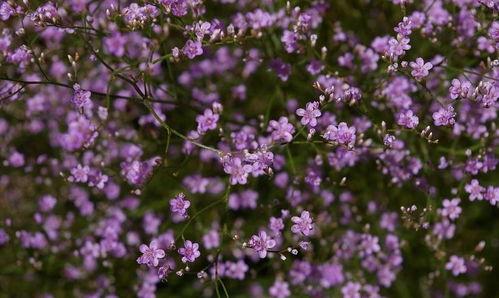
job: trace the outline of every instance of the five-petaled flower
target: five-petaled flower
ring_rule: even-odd
[[[326,140],[331,141],[337,142],[337,143],[345,145],[349,147],[353,147],[356,139],[355,135],[356,131],[355,127],[350,127],[344,122],[342,122],[337,125],[329,125],[326,130],[323,136]]]
[[[410,65],[413,70],[411,74],[416,80],[420,80],[425,77],[429,75],[429,69],[430,71],[433,67],[432,63],[429,62],[425,63],[423,59],[421,57],[417,58],[415,62],[410,62]]]
[[[140,245],[139,249],[142,254],[136,261],[140,264],[145,264],[152,267],[157,267],[159,263],[159,259],[164,258],[165,256],[165,251],[159,248],[158,249],[158,244],[156,240],[152,240],[150,244],[148,246],[144,244]]]
[[[450,258],[448,263],[446,263],[445,268],[446,269],[453,272],[451,273],[455,276],[456,276],[467,271],[467,268],[465,264],[465,260],[462,258],[455,255],[452,255]]]
[[[300,217],[296,216],[292,216],[291,220],[294,224],[291,228],[292,233],[300,234],[300,233],[306,236],[312,234],[314,226],[312,222],[312,218],[310,217],[310,213],[307,211],[302,211]]]
[[[319,102],[315,101],[314,102],[310,102],[306,104],[306,109],[300,108],[295,111],[297,115],[302,117],[300,123],[303,125],[308,125],[314,128],[317,124],[317,118],[321,116],[321,112],[319,109]]]
[[[258,254],[260,258],[265,258],[267,254],[268,249],[272,249],[276,245],[276,241],[267,236],[267,233],[264,231],[260,231],[258,235],[254,235],[250,237],[249,243],[250,247],[254,249]]]
[[[184,247],[179,249],[178,251],[180,255],[182,255],[181,261],[184,263],[190,262],[194,262],[196,258],[200,256],[199,248],[199,244],[198,243],[194,243],[190,240],[186,240],[184,243]]]
[[[186,215],[187,208],[189,208],[190,204],[189,200],[185,200],[185,196],[182,192],[174,198],[170,200],[170,210],[174,213],[184,216]]]

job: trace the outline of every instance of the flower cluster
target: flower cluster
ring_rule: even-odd
[[[352,1],[200,0],[66,0],[19,1],[0,0],[0,254],[0,289],[2,297],[281,297],[496,297],[497,233],[499,198],[498,104],[499,92],[499,6],[497,0]]]

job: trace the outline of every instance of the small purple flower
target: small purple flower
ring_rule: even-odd
[[[404,126],[410,129],[412,129],[416,127],[419,123],[419,118],[415,115],[414,114],[412,110],[408,110],[408,111],[400,113],[397,120],[397,124]]]
[[[228,277],[235,279],[242,280],[244,280],[245,276],[245,274],[248,270],[249,268],[243,260],[239,260],[236,264],[236,262],[227,262],[226,266],[227,266],[225,273]]]
[[[438,126],[454,125],[455,124],[455,120],[454,118],[456,115],[452,106],[449,106],[445,108],[440,108],[437,112],[433,113],[432,117],[433,117],[435,125]]]
[[[276,241],[268,237],[266,232],[264,231],[260,231],[258,235],[254,235],[250,237],[249,243],[250,247],[257,251],[258,254],[260,258],[265,258],[267,254],[267,250],[272,248],[276,246]]]
[[[320,60],[311,60],[311,61],[307,66],[306,68],[309,73],[313,75],[316,75],[323,71],[324,67],[325,68],[323,64]]]
[[[312,222],[312,218],[310,217],[310,213],[307,211],[302,211],[300,217],[294,216],[290,219],[294,224],[291,228],[292,233],[300,234],[300,233],[306,236],[308,236],[312,234],[314,226]]]
[[[77,165],[77,166],[72,169],[71,170],[71,174],[72,176],[70,177],[72,181],[70,182],[79,182],[86,183],[88,180],[88,176],[90,172],[90,168],[87,166],[83,166],[80,164]]]
[[[360,294],[361,286],[360,284],[355,282],[350,281],[340,289],[343,295],[343,298],[360,298],[361,296]]]
[[[91,92],[89,91],[82,90],[79,84],[74,84],[73,86],[74,92],[73,97],[72,95],[71,101],[75,107],[80,108],[81,108],[91,101],[90,100]]]
[[[317,118],[321,116],[321,112],[319,109],[319,102],[315,101],[314,102],[310,102],[306,104],[306,109],[300,108],[296,110],[296,114],[301,117],[302,117],[300,123],[303,125],[309,125],[314,128],[317,124]]]
[[[378,237],[367,234],[366,234],[362,236],[361,246],[366,255],[370,255],[376,252],[380,251],[379,239]]]
[[[298,37],[297,34],[291,31],[287,30],[286,30],[283,32],[283,36],[281,37],[281,41],[284,45],[286,52],[291,53],[295,52],[298,49],[297,44]]]
[[[203,50],[202,47],[201,42],[197,41],[188,40],[182,49],[182,53],[186,55],[186,56],[190,59],[196,58],[195,57],[203,54]]]
[[[16,151],[9,156],[8,161],[9,165],[16,168],[21,167],[25,164],[25,159],[23,154]]]
[[[326,140],[331,141],[337,142],[337,143],[345,145],[349,147],[353,147],[356,139],[355,135],[356,131],[355,127],[350,127],[344,122],[340,122],[337,126],[333,125],[329,125],[326,130],[323,136]]]
[[[288,118],[286,117],[280,117],[279,120],[280,121],[272,120],[269,123],[268,131],[272,131],[271,136],[273,141],[278,142],[291,142],[293,138],[293,134],[295,130],[294,126],[290,123],[288,122]]]
[[[47,212],[53,209],[55,206],[57,202],[57,199],[54,197],[50,195],[45,195],[41,197],[39,201],[39,207],[40,211],[45,212]]]
[[[388,134],[387,133],[384,137],[383,141],[385,146],[387,146],[389,148],[393,147],[394,144],[396,140],[396,137],[392,135]]]
[[[183,256],[181,260],[184,263],[190,262],[194,262],[196,258],[200,256],[199,248],[199,244],[198,243],[194,243],[187,239],[184,243],[184,247],[178,250],[179,254]]]
[[[8,234],[7,233],[4,229],[0,228],[0,246],[1,246],[8,242],[10,238]]]
[[[445,199],[442,204],[443,208],[438,210],[441,216],[447,217],[452,220],[454,220],[458,218],[462,211],[462,207],[459,207],[460,200],[459,198],[455,198],[451,200],[449,200]]]
[[[206,109],[203,115],[199,115],[195,118],[198,124],[197,130],[200,135],[204,135],[207,131],[216,129],[218,120],[219,120],[219,115],[215,113],[210,109]]]
[[[178,214],[182,216],[186,216],[186,212],[189,207],[191,203],[187,200],[183,200],[185,199],[185,194],[181,193],[174,198],[170,200],[170,208],[172,213],[174,213]]]
[[[410,39],[405,37],[404,37],[399,40],[394,38],[393,38],[389,40],[389,45],[388,54],[393,57],[396,57],[404,55],[406,50],[409,50],[411,47],[410,43],[409,45]]]
[[[237,158],[226,158],[224,162],[224,170],[226,173],[231,175],[230,180],[231,185],[239,184],[246,184],[247,180],[248,174],[252,172],[252,167],[249,165],[243,165],[242,160],[236,157]]]
[[[150,245],[148,246],[144,244],[140,245],[139,249],[140,251],[143,255],[141,256],[137,259],[137,263],[141,264],[145,264],[149,266],[156,267],[159,263],[159,259],[165,257],[165,251],[159,248],[158,249],[158,244],[156,240],[152,240],[154,241],[151,241]]]
[[[291,64],[285,62],[278,58],[270,60],[270,68],[276,72],[278,76],[281,81],[286,82],[291,74]]]
[[[37,10],[29,16],[31,16],[31,20],[38,26],[42,26],[46,23],[53,23],[59,19],[60,17],[59,12],[56,6],[50,1],[35,9]]]
[[[4,21],[8,20],[10,17],[16,14],[16,11],[8,2],[4,1],[0,4],[0,19]]]
[[[449,88],[450,94],[451,99],[463,98],[467,98],[470,92],[471,88],[471,83],[467,81],[462,82],[458,79],[453,79],[451,83],[453,85]]]
[[[421,57],[417,58],[415,62],[410,62],[410,66],[414,69],[411,73],[411,74],[416,80],[420,80],[425,77],[428,76],[429,72],[433,67],[432,63],[429,62],[425,63],[423,59]]]
[[[125,55],[125,49],[127,38],[126,40],[125,36],[118,32],[114,32],[110,37],[107,37],[103,39],[104,45],[104,51],[108,54],[114,55],[115,56],[119,58]]]
[[[218,247],[220,244],[220,235],[216,230],[212,229],[206,234],[202,237],[203,244],[206,249],[209,250],[209,249]]]
[[[126,178],[127,182],[133,185],[142,185],[147,179],[151,177],[154,167],[159,160],[156,158],[152,158],[146,161],[134,160],[130,162],[125,161],[120,164],[121,168],[121,175]]]
[[[269,226],[270,230],[272,230],[275,234],[279,234],[282,229],[284,229],[284,223],[282,218],[270,217],[270,221]]]
[[[290,296],[291,294],[288,283],[281,280],[276,280],[273,285],[269,288],[269,292],[270,296],[278,298],[284,298]]]
[[[449,262],[445,265],[445,269],[452,271],[453,276],[456,276],[462,273],[465,273],[467,270],[464,259],[455,255],[452,255],[449,260]]]
[[[465,185],[465,191],[470,194],[469,196],[469,200],[472,201],[476,200],[474,199],[482,200],[483,198],[483,194],[482,194],[485,190],[485,188],[481,186],[480,185],[478,181],[479,180],[473,179],[470,184]]]

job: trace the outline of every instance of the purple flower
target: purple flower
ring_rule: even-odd
[[[390,39],[389,42],[389,47],[388,54],[393,57],[396,57],[404,55],[406,50],[409,50],[411,47],[410,43],[409,45],[410,39],[405,37],[399,40],[394,38]]]
[[[300,234],[300,233],[306,236],[309,236],[313,231],[314,226],[312,222],[312,218],[310,217],[310,213],[307,211],[302,211],[300,217],[294,216],[290,219],[294,224],[291,228],[292,233]]]
[[[362,236],[361,246],[363,250],[366,255],[370,255],[376,252],[380,251],[379,239],[378,237],[367,234],[366,234]]]
[[[396,137],[392,135],[388,134],[387,133],[384,137],[383,141],[384,145],[390,148],[393,147],[395,140],[396,142]]]
[[[281,37],[281,41],[284,45],[285,50],[289,53],[293,53],[294,52],[298,49],[297,45],[297,41],[298,39],[297,34],[291,31],[287,30],[286,29],[283,33],[283,36]]]
[[[433,67],[432,63],[429,62],[425,63],[423,59],[421,57],[417,58],[415,62],[410,62],[410,66],[414,69],[411,73],[411,74],[416,80],[420,80],[425,77],[428,76],[429,72]]]
[[[72,169],[71,170],[71,182],[79,182],[86,183],[88,180],[88,176],[90,172],[90,168],[87,166],[83,166],[80,164],[77,165],[77,166]]]
[[[239,184],[246,184],[248,175],[252,171],[252,167],[249,165],[243,165],[241,158],[232,158],[230,157],[225,159],[223,163],[224,165],[224,170],[226,173],[231,175],[230,180],[231,185]]]
[[[478,181],[479,180],[473,179],[470,184],[465,185],[465,191],[470,194],[469,196],[469,200],[472,201],[476,200],[474,199],[482,200],[483,198],[483,194],[482,194],[485,190],[485,188],[481,186],[480,185]]]
[[[471,83],[467,81],[462,82],[458,79],[453,79],[452,81],[452,85],[449,89],[450,93],[450,97],[453,99],[462,98],[467,98],[470,92],[471,88]]]
[[[341,265],[333,264],[324,264],[319,267],[319,271],[321,274],[320,283],[324,288],[328,288],[341,284],[344,280],[344,278],[343,269]]]
[[[80,108],[81,108],[91,101],[90,100],[91,92],[89,91],[82,90],[79,84],[74,84],[73,86],[74,92],[73,97],[72,95],[71,101],[75,107]]]
[[[121,163],[121,173],[123,177],[127,180],[127,182],[133,185],[142,185],[152,174],[154,166],[159,159],[153,158],[152,159],[144,161],[135,160],[131,162],[125,161]]]
[[[488,186],[483,196],[484,196],[484,199],[488,200],[490,204],[494,206],[498,204],[499,202],[499,187]]]
[[[459,207],[460,200],[459,198],[455,198],[451,200],[449,200],[445,199],[442,204],[443,208],[439,210],[439,214],[452,220],[454,220],[458,218],[462,211],[462,207]]]
[[[120,33],[119,32],[115,32],[109,37],[107,37],[103,39],[104,43],[104,50],[107,54],[111,54],[117,57],[122,57],[125,53],[126,38]]]
[[[326,130],[323,136],[326,140],[331,141],[337,142],[337,143],[345,145],[349,147],[353,147],[356,139],[355,135],[356,131],[355,127],[348,127],[345,122],[340,122],[337,126],[333,125],[329,125]]]
[[[26,65],[29,64],[32,58],[32,52],[28,48],[26,45],[22,45],[19,47],[12,52],[8,52],[7,59],[8,62],[19,64],[19,65],[21,69],[25,68]]]
[[[410,129],[412,129],[416,127],[419,123],[419,118],[415,115],[414,115],[412,110],[408,110],[408,111],[400,113],[398,116],[397,123],[398,124],[402,126],[404,126]]]
[[[50,1],[37,8],[35,12],[31,14],[31,20],[38,26],[42,26],[46,24],[44,23],[53,23],[59,19],[60,18],[58,10],[56,6]]]
[[[21,167],[25,164],[25,159],[23,154],[16,151],[9,156],[8,160],[8,164],[11,166],[16,168]]]
[[[0,228],[0,246],[1,246],[8,242],[10,238],[8,234],[7,233],[4,229]]]
[[[250,247],[254,249],[258,254],[260,258],[265,258],[267,254],[267,250],[272,248],[276,246],[276,241],[268,237],[265,231],[260,231],[258,235],[254,235],[250,237],[249,243]]]
[[[273,285],[269,288],[269,292],[270,296],[278,298],[284,298],[290,296],[291,294],[288,283],[281,280],[276,280]]]
[[[220,244],[220,237],[219,233],[215,230],[212,229],[206,234],[202,237],[203,244],[206,249],[209,250],[209,249],[218,247]]]
[[[146,22],[152,20],[160,14],[159,9],[152,5],[139,6],[137,3],[131,3],[129,7],[124,8],[122,12],[124,19],[125,23],[133,28],[142,26]]]
[[[464,259],[455,255],[452,255],[449,260],[449,262],[445,265],[445,269],[452,271],[453,276],[456,276],[462,273],[465,273],[467,270]]]
[[[276,72],[281,81],[286,82],[288,79],[291,73],[291,65],[285,62],[278,58],[270,60],[270,68]]]
[[[355,282],[349,281],[348,283],[341,288],[341,293],[343,294],[343,298],[360,298],[361,296],[360,294],[361,286],[360,284]]]
[[[187,14],[188,4],[186,0],[159,0],[160,4],[161,3],[166,7],[167,11],[171,11],[173,15],[178,17],[183,16]]]
[[[314,102],[310,102],[306,104],[306,109],[300,108],[296,110],[296,114],[301,117],[302,117],[300,123],[303,125],[309,125],[314,128],[317,124],[317,118],[321,116],[321,112],[319,109],[319,102],[315,101]]]
[[[50,195],[45,195],[41,197],[39,201],[39,207],[40,211],[45,212],[47,212],[53,209],[55,206],[57,202],[57,199],[54,197]]]
[[[290,123],[288,122],[288,118],[286,117],[281,117],[280,116],[279,121],[274,120],[270,120],[269,123],[268,131],[272,131],[271,136],[273,141],[278,142],[291,142],[293,138],[293,134],[295,130],[294,126]]]
[[[159,263],[159,259],[165,257],[165,251],[159,248],[158,249],[158,244],[156,240],[152,240],[154,241],[151,241],[150,245],[148,246],[144,244],[140,245],[139,249],[140,251],[143,255],[141,256],[137,259],[137,263],[141,264],[145,264],[151,267],[156,267]]]
[[[197,41],[188,40],[182,49],[182,53],[186,55],[186,56],[190,59],[196,58],[195,57],[203,54],[203,50],[202,47],[201,42]]]
[[[15,9],[7,2],[3,1],[0,5],[0,18],[4,21],[8,20],[11,16],[15,15],[16,13]]]
[[[227,262],[226,267],[225,275],[230,278],[240,280],[244,280],[245,276],[245,274],[248,270],[249,269],[248,265],[242,260],[237,261],[239,262]]]
[[[447,108],[440,108],[437,112],[433,113],[432,117],[433,117],[435,125],[438,126],[454,125],[455,124],[455,120],[454,118],[456,115],[452,106],[448,106]]]
[[[184,247],[179,249],[178,251],[181,256],[182,254],[182,259],[181,259],[183,263],[191,262],[195,262],[193,261],[200,256],[199,248],[199,244],[198,243],[194,243],[187,239],[184,243]]]
[[[197,130],[200,135],[204,135],[207,131],[216,129],[218,120],[219,120],[219,115],[215,113],[210,109],[206,109],[203,115],[200,115],[196,116],[196,120],[198,124]]]
[[[311,60],[311,61],[307,66],[306,68],[309,73],[313,75],[316,75],[323,71],[324,67],[325,68],[323,64],[320,60]]]
[[[282,229],[284,229],[284,223],[282,218],[270,217],[269,229],[273,231],[275,234],[279,234]]]
[[[184,200],[185,196],[182,192],[174,198],[170,200],[170,208],[172,213],[175,213],[184,216],[186,215],[186,211],[188,207],[192,204],[187,200]]]

